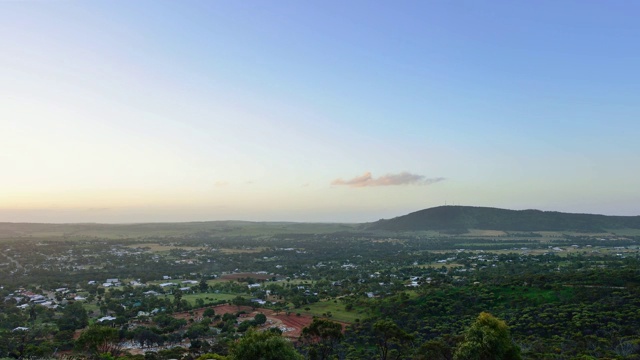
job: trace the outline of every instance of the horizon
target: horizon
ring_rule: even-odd
[[[629,216],[640,215],[640,189],[637,185],[640,123],[640,72],[636,71],[640,53],[637,2],[587,3],[581,1],[518,3],[500,0],[489,5],[475,2],[445,3],[297,2],[288,0],[277,4],[199,1],[115,3],[101,0],[89,2],[0,2],[0,99],[0,222],[121,224],[210,221],[264,221],[354,223],[399,216],[448,202],[502,208]]]
[[[382,220],[389,220],[425,210],[443,207],[462,207],[479,208],[496,209],[514,211],[532,211],[551,212],[565,214],[586,215],[607,216],[616,217],[620,216],[625,217],[636,217],[640,215],[621,215],[613,214],[564,212],[552,210],[545,210],[529,208],[515,209],[500,208],[488,206],[458,205],[449,205],[445,204],[427,208],[421,209],[398,215],[391,217],[372,220],[348,222],[328,221],[292,221],[283,219],[279,220],[253,220],[231,219],[203,220],[167,221],[122,222],[24,222],[0,221],[0,223],[11,224],[33,224],[56,225],[134,225],[157,224],[178,224],[201,223],[231,222],[254,223],[278,223],[301,224],[340,224],[351,225],[373,223]]]

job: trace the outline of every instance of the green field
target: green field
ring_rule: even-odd
[[[192,306],[196,306],[196,299],[203,299],[207,303],[215,301],[229,301],[237,296],[237,294],[215,293],[199,293],[197,294],[186,294],[182,296],[182,299],[187,300]]]
[[[331,314],[330,319],[347,323],[352,323],[356,321],[356,319],[363,319],[367,316],[362,308],[354,307],[354,309],[350,311],[345,310],[345,304],[339,301],[336,304],[333,299],[326,301],[322,301],[308,305],[306,305],[301,309],[294,309],[293,312],[299,312],[302,314],[306,314],[321,317],[330,312]],[[311,310],[304,310],[304,308],[308,308]]]

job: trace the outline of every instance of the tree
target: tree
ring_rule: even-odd
[[[182,307],[182,302],[181,304],[182,296],[182,291],[178,289],[177,288],[174,292],[174,307],[176,311],[179,311]]]
[[[412,341],[413,337],[407,333],[391,320],[380,320],[373,324],[373,330],[377,337],[377,341],[376,344],[378,348],[381,360],[386,360],[389,358],[390,350],[403,350],[408,342]]]
[[[471,326],[466,330],[465,339],[459,346],[454,355],[454,360],[517,360],[521,359],[519,348],[512,342],[509,329],[506,323],[486,312],[482,312]]]
[[[261,332],[257,332],[253,330],[249,330],[245,336],[232,345],[229,357],[232,360],[303,360],[303,357],[295,351],[293,345],[279,334],[269,331]]]
[[[202,316],[207,317],[213,318],[215,315],[215,310],[213,308],[209,307],[210,308],[205,309]]]
[[[81,333],[75,344],[76,350],[87,353],[92,358],[98,358],[105,354],[109,354],[113,356],[120,356],[122,349],[119,343],[120,341],[118,331],[114,328],[104,326],[94,325]]]
[[[238,332],[243,332],[247,331],[250,327],[254,325],[253,322],[254,321],[245,321],[241,322],[237,329]]]
[[[198,357],[196,360],[227,360],[228,358],[228,357],[221,355],[213,353],[208,353]]]
[[[203,278],[202,278],[199,283],[198,285],[199,289],[201,292],[205,292],[207,291],[209,286],[208,285],[207,281]]]
[[[416,360],[444,360],[451,359],[453,351],[451,347],[445,342],[441,340],[429,340],[420,346],[418,353],[413,359]]]
[[[85,328],[88,324],[88,316],[86,311],[83,306],[81,302],[75,302],[70,304],[69,304],[64,308],[62,312],[62,317],[58,321],[58,326],[60,330],[75,330]]]
[[[303,328],[301,336],[302,342],[308,344],[309,358],[322,360],[327,358],[333,351],[338,342],[343,338],[342,327],[340,324],[326,319],[314,318],[311,324],[307,327]]]
[[[266,315],[262,314],[263,313],[259,313],[255,315],[254,320],[255,324],[257,325],[261,325],[265,323],[266,323],[267,319]]]
[[[232,299],[232,304],[238,306],[238,307],[243,306],[249,305],[249,301],[243,297],[239,295]]]

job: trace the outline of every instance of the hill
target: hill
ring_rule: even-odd
[[[640,229],[640,216],[610,216],[590,214],[563,213],[559,212],[534,210],[513,210],[484,207],[456,206],[442,206],[429,208],[391,219],[385,219],[365,225],[365,227],[370,230],[413,231],[428,230],[463,231],[469,229],[498,230],[509,231],[566,231],[589,232],[600,232],[610,229],[620,229],[625,228]]]

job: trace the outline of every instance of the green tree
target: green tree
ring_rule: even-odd
[[[266,315],[262,314],[263,313],[259,313],[255,315],[254,319],[254,323],[257,325],[261,325],[265,323],[266,323],[267,319]]]
[[[519,348],[512,342],[509,329],[506,323],[486,312],[482,312],[471,326],[466,331],[465,338],[456,351],[454,355],[454,360],[517,360],[521,359]]]
[[[91,358],[99,358],[106,354],[110,354],[112,356],[118,356],[122,353],[118,331],[114,328],[104,326],[94,325],[81,333],[80,337],[76,340],[75,345],[76,350],[86,353]]]
[[[76,302],[69,304],[63,309],[61,318],[59,319],[57,323],[60,330],[75,330],[85,328],[88,324],[88,316],[86,311],[83,306],[81,302]]]
[[[430,340],[421,345],[416,356],[414,356],[413,360],[446,360],[452,358],[453,349],[445,342],[441,340]]]
[[[238,306],[238,307],[243,306],[248,306],[250,301],[239,295],[232,299],[232,304]]]
[[[303,357],[295,351],[293,345],[279,334],[270,331],[260,332],[249,330],[246,335],[233,345],[230,350],[229,359],[234,360],[303,360]]]
[[[201,292],[205,292],[207,291],[209,287],[207,281],[203,278],[199,281],[198,287]]]
[[[180,310],[182,307],[182,301],[181,303],[182,297],[182,291],[178,289],[174,290],[174,307],[176,311],[180,311]]]
[[[320,360],[327,359],[341,339],[343,338],[342,327],[340,324],[326,319],[314,318],[310,325],[302,329],[301,339],[303,343],[308,344],[309,359],[318,359]]]
[[[228,357],[221,355],[212,353],[208,353],[198,357],[196,360],[228,360]]]
[[[377,337],[376,342],[381,360],[387,360],[391,352],[399,352],[405,349],[407,344],[413,340],[412,336],[408,334],[395,323],[391,320],[380,320],[373,324],[373,330]],[[401,354],[397,354],[398,359]]]

